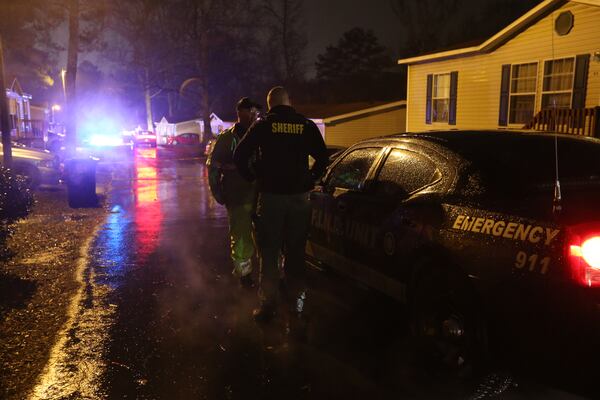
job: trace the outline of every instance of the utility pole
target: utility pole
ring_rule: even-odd
[[[67,66],[65,76],[66,107],[67,133],[66,141],[68,157],[74,157],[77,143],[77,104],[76,79],[78,63],[79,41],[79,0],[69,0],[69,41],[67,53]]]
[[[0,35],[0,129],[2,132],[3,156],[3,164],[5,168],[11,168],[12,164],[11,130],[10,127],[8,101],[6,91],[3,50],[2,42],[2,38]]]
[[[150,93],[150,87],[149,72],[148,67],[144,67],[144,73],[145,71],[144,80],[144,93],[146,109],[147,123],[147,130],[151,132],[155,131],[153,122],[152,105],[152,96]]]

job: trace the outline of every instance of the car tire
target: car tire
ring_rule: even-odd
[[[435,266],[421,271],[414,284],[410,304],[410,320],[412,333],[417,343],[420,360],[428,370],[460,378],[470,378],[482,371],[488,358],[487,326],[481,312],[480,305],[466,277],[453,270],[448,270]]]

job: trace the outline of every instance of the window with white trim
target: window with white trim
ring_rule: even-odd
[[[450,72],[445,74],[439,74],[433,75],[431,115],[432,122],[443,122],[447,123],[449,119],[450,92],[451,76]]]
[[[571,108],[572,95],[574,74],[575,58],[567,58],[545,61],[542,94],[542,109],[555,108]]]
[[[527,124],[534,116],[536,90],[537,72],[538,62],[533,63],[515,64],[511,66],[511,72],[509,110],[509,124]]]

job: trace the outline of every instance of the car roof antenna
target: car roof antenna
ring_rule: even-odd
[[[555,140],[555,171],[556,173],[555,178],[554,191],[553,208],[552,208],[554,216],[559,216],[562,211],[562,199],[560,182],[559,178],[558,157],[558,140],[556,133],[554,138]]]
[[[557,108],[556,97],[554,97],[552,103],[552,110],[553,108],[552,116],[555,119],[553,124],[554,128],[554,141],[555,163],[555,175],[554,194],[552,211],[554,216],[557,217],[562,213],[562,197],[559,176],[558,146],[558,135],[557,131],[558,127],[558,112]],[[554,50],[554,29],[551,29],[551,35],[552,57],[553,61],[555,59]],[[550,21],[554,21],[554,13],[552,13],[552,18],[550,18]]]

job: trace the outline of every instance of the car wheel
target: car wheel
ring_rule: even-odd
[[[467,279],[454,272],[450,272],[438,267],[428,269],[418,277],[414,286],[411,311],[411,327],[418,344],[420,355],[427,368],[454,375],[461,378],[469,378],[482,367],[487,357],[488,346],[487,341],[487,328],[472,290],[469,286]]]

